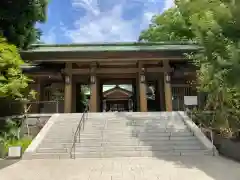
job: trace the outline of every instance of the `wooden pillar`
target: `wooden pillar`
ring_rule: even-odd
[[[96,65],[94,65],[96,64],[92,65],[91,69],[90,80],[90,99],[89,108],[90,112],[98,112],[99,110],[99,103],[98,105],[99,101],[99,95],[98,97],[99,91],[99,83],[98,79],[96,75]]]
[[[42,83],[38,78],[35,83],[30,85],[31,89],[35,91],[36,93],[35,99],[33,101],[35,102],[31,104],[31,108],[29,110],[30,112],[28,113],[41,113],[41,107],[43,107],[43,104],[39,101],[42,101],[43,94],[43,90]]]
[[[133,100],[132,98],[133,102],[133,110],[132,108],[133,112],[137,111],[137,105],[136,107],[137,101],[137,100],[139,96],[137,96],[137,85],[136,87],[137,81],[136,82],[137,77],[136,79],[132,81],[133,93]]]
[[[75,113],[76,113],[76,109],[77,97],[77,93],[81,93],[79,92],[77,92],[77,86],[75,81],[73,79],[72,82],[72,112]]]
[[[99,77],[96,77],[97,83],[97,112],[101,112],[102,110],[102,99],[103,101],[102,94],[102,90],[103,92],[102,87],[103,87],[101,83],[100,84],[100,80]]]
[[[143,69],[141,65],[139,68],[139,70],[140,70],[138,75],[138,79],[139,87],[138,85],[139,96],[140,108],[140,112],[146,112],[148,111],[147,104],[146,89],[146,83],[145,74],[144,74],[145,72],[144,67]]]
[[[89,106],[90,112],[98,112],[100,108],[99,102],[100,104],[99,89],[100,85],[99,87],[98,77],[97,79],[96,75],[91,75],[90,80],[91,85],[90,86],[90,93],[91,91],[90,97],[90,101]]]
[[[41,107],[39,102],[40,100],[40,85],[38,82],[35,84],[30,85],[32,86],[32,90],[36,92],[35,99],[34,98],[33,103],[30,104],[30,107],[28,113],[40,113],[40,107]],[[28,108],[28,106],[25,107]]]
[[[166,109],[165,102],[165,95],[164,91],[165,92],[164,84],[163,80],[164,82],[164,76],[163,78],[162,74],[158,80],[158,93],[159,93],[158,97],[160,98],[157,100],[161,102],[159,102],[160,106],[160,111],[164,111],[166,110],[165,107]]]
[[[136,103],[135,101],[136,105],[135,103],[136,108],[136,112],[140,111],[140,88],[139,84],[140,86],[139,79],[139,74],[137,74],[136,81],[135,91],[136,93]]]
[[[65,69],[67,73],[65,76],[65,83],[64,100],[64,113],[71,113],[72,111],[72,76],[71,72],[72,68],[72,63],[66,63],[66,65]]]
[[[166,111],[172,111],[172,92],[171,81],[171,77],[169,73],[168,72],[164,72],[164,85],[165,99],[165,103]],[[168,70],[169,68],[170,70],[170,66],[168,61],[166,60],[164,60],[164,68]]]
[[[39,88],[38,86],[39,90],[38,95],[38,100],[41,101],[39,102],[44,101],[44,81],[43,83],[40,79],[39,84]],[[42,103],[40,103],[39,106],[39,113],[42,113],[44,108],[44,104]]]

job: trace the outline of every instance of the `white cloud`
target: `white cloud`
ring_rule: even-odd
[[[75,10],[79,10],[83,9],[86,11],[86,15],[83,17],[79,17],[79,19],[74,22],[74,28],[65,28],[65,35],[70,38],[72,42],[76,43],[81,42],[102,42],[137,41],[138,37],[141,30],[147,27],[153,15],[157,13],[163,8],[163,4],[165,8],[170,6],[170,1],[164,3],[163,0],[72,0],[72,5]],[[129,19],[124,19],[124,7],[130,7],[132,3],[138,3],[142,5],[141,16],[137,15],[133,18]],[[100,8],[104,6],[105,7],[111,7],[107,11]],[[136,10],[134,13],[140,10]],[[135,15],[131,14],[133,16]]]
[[[152,17],[156,14],[153,12],[145,12],[144,15],[144,17],[147,22],[151,21]]]
[[[163,11],[164,11],[175,6],[174,0],[165,0]]]
[[[55,32],[54,32],[56,28],[54,27],[52,28],[48,31],[48,32],[43,34],[41,37],[41,41],[45,42],[43,43],[52,44],[56,44],[56,38],[57,40],[56,36]]]
[[[124,41],[133,41],[137,38],[135,38],[134,29],[133,25],[131,21],[124,21],[122,18],[122,8],[119,4],[118,6],[116,6],[111,10],[107,12],[105,12],[98,16],[93,18],[91,16],[87,16],[84,18],[77,21],[76,21],[75,25],[75,29],[66,31],[67,35],[71,38],[73,42],[103,42]]]
[[[96,16],[97,14],[98,16],[100,12],[99,9],[98,4],[98,0],[72,0],[72,6],[75,8],[80,8],[78,7],[85,9],[87,12],[92,14]]]

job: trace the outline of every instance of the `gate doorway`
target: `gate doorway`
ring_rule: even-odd
[[[101,111],[106,112],[112,112],[119,111],[117,112],[128,111],[133,111],[133,94],[132,85],[130,84],[124,84],[120,85],[116,84],[118,85],[102,85],[102,95],[101,99],[102,105]]]
[[[80,83],[76,83],[76,88],[75,86],[76,92],[76,96],[75,100],[76,104],[76,113],[81,113],[85,110],[88,100],[89,96],[88,98],[88,95],[84,94],[86,93],[86,89],[88,89],[90,88],[86,85],[84,85]]]

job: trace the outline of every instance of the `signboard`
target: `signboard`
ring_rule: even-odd
[[[198,105],[198,97],[196,96],[184,96],[184,105],[190,106],[191,105]]]
[[[8,157],[11,158],[20,158],[21,157],[21,153],[22,151],[21,146],[10,146],[8,150]]]

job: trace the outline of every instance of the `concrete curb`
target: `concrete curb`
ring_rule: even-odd
[[[197,138],[208,150],[212,150],[214,156],[219,155],[219,154],[216,148],[212,143],[205,135],[195,123],[188,117],[184,111],[178,111],[178,113],[186,125],[194,134]]]
[[[33,140],[32,142],[26,150],[23,155],[23,160],[26,157],[28,157],[35,153],[36,153],[36,151],[38,147],[41,143],[44,138],[51,128],[58,118],[59,116],[59,114],[53,114],[51,117],[42,129],[38,134]]]

